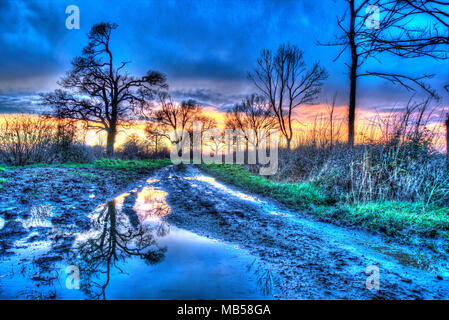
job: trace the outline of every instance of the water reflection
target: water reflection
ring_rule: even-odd
[[[169,214],[171,210],[170,206],[165,201],[167,193],[161,190],[155,189],[157,188],[147,186],[143,188],[141,192],[138,193],[133,209],[137,214],[140,222],[159,220],[162,217]]]
[[[130,193],[124,194],[98,208],[91,217],[91,229],[87,232],[78,236],[75,253],[72,263],[78,266],[82,275],[81,288],[91,299],[106,299],[106,290],[111,280],[111,273],[115,272],[124,273],[124,269],[121,265],[129,257],[140,257],[147,265],[155,264],[163,259],[166,248],[158,246],[154,236],[162,237],[169,233],[168,224],[152,219],[152,223],[147,223],[152,218],[162,216],[170,212],[170,208],[166,203],[161,191],[151,187],[146,187],[137,195],[137,199]],[[134,203],[134,206],[129,206],[127,202]]]
[[[168,224],[163,218],[172,211],[166,201],[167,193],[157,187],[161,182],[151,179],[146,185],[123,194],[111,201],[98,207],[91,215],[91,228],[88,232],[78,233],[71,258],[67,262],[78,267],[80,271],[80,285],[82,292],[81,296],[71,290],[66,290],[60,294],[65,298],[116,299],[236,299],[250,298],[255,299],[266,298],[259,290],[259,276],[247,271],[247,267],[255,258],[230,245],[206,238]]]
[[[205,182],[208,183],[212,185],[216,188],[231,194],[236,197],[240,198],[240,199],[249,201],[254,202],[258,202],[258,199],[250,195],[241,192],[235,191],[233,190],[221,183],[217,182],[215,178],[207,176],[199,175],[200,176],[189,177],[185,177],[186,180],[195,181]]]

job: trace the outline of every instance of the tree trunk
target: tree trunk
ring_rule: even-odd
[[[291,138],[286,138],[287,142],[287,148],[290,152],[291,148]]]
[[[357,47],[355,41],[355,17],[356,15],[354,7],[354,1],[351,1],[350,6],[351,13],[350,30],[349,38],[351,53],[350,81],[350,94],[349,98],[348,121],[348,146],[354,146],[355,128],[355,121],[356,99],[357,73],[358,64],[358,60]]]
[[[350,95],[349,99],[348,120],[348,145],[350,146],[354,146],[355,128],[355,120],[356,98],[356,87],[357,83],[356,68],[355,66],[351,66],[350,79]]]
[[[114,153],[114,146],[116,135],[116,130],[115,128],[107,131],[108,135],[107,136],[107,140],[106,153],[108,157],[112,157]]]
[[[446,126],[446,167],[449,172],[449,114],[448,112],[447,119],[445,124]]]

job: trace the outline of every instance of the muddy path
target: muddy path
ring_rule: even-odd
[[[219,182],[192,166],[169,166],[154,172],[138,172],[130,173],[106,170],[71,168],[31,168],[4,172],[7,181],[0,195],[0,299],[449,299],[448,269],[435,263],[432,270],[418,258],[421,253],[410,247],[397,244],[380,237],[360,231],[347,229],[316,221],[286,208],[272,200],[246,193]],[[74,269],[79,271],[79,285],[76,289],[67,280]]]
[[[349,230],[304,218],[272,201],[242,192],[219,182],[190,165],[179,171],[173,166],[162,169],[158,174],[159,184],[167,193],[167,201],[173,212],[166,217],[170,223],[202,235],[231,243],[246,249],[266,263],[276,276],[276,285],[280,291],[279,298],[288,299],[436,299],[449,298],[449,282],[444,267],[436,272],[420,270],[420,262],[416,259],[414,249],[387,242],[379,237],[360,231]],[[368,278],[377,267],[379,272],[379,289],[367,289],[366,282],[375,284],[373,278]]]

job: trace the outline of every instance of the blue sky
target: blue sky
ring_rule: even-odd
[[[203,103],[223,108],[240,100],[242,96],[255,90],[247,79],[247,72],[252,69],[258,56],[263,48],[275,49],[282,43],[290,42],[299,46],[305,53],[306,61],[310,64],[318,60],[331,74],[319,99],[323,102],[338,90],[340,104],[347,104],[348,87],[347,70],[343,63],[349,58],[345,56],[333,63],[337,48],[317,46],[317,41],[326,42],[332,40],[336,31],[336,16],[342,12],[344,5],[342,0],[251,1],[247,0],[182,0],[146,1],[92,0],[88,1],[64,0],[0,0],[0,112],[39,111],[39,105],[29,103],[37,93],[57,88],[56,81],[70,66],[71,58],[80,54],[87,41],[86,34],[92,25],[104,21],[116,22],[119,26],[113,36],[113,49],[118,60],[131,61],[128,71],[134,74],[144,74],[147,69],[157,70],[167,74],[170,88],[177,99],[194,98]],[[445,80],[449,79],[449,63],[426,59],[402,60],[385,56],[362,67],[362,70],[393,70],[414,75],[433,72],[437,75],[430,83],[437,89],[441,89]],[[391,107],[407,100],[409,93],[382,80],[365,78],[360,82],[359,107],[367,109]],[[81,26],[80,30],[68,30],[65,25],[66,16],[65,9],[69,5],[77,5],[80,10]],[[448,98],[441,103],[448,105]]]

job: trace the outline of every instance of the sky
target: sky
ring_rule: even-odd
[[[119,27],[112,36],[112,47],[117,60],[131,62],[127,72],[140,76],[150,69],[165,73],[173,96],[178,100],[192,98],[202,104],[220,110],[226,110],[244,96],[257,91],[246,76],[253,69],[261,50],[265,48],[275,50],[281,43],[291,43],[302,49],[308,66],[317,61],[330,73],[318,101],[321,105],[330,100],[336,91],[338,95],[337,105],[343,106],[348,104],[348,72],[344,63],[348,61],[348,55],[343,55],[338,61],[333,61],[338,51],[335,47],[324,47],[316,44],[332,41],[337,31],[336,17],[344,11],[344,0],[259,0],[166,0],[161,1],[145,0],[123,1],[117,0],[0,0],[0,113],[30,112],[34,113],[43,111],[37,100],[37,93],[57,89],[57,81],[70,67],[70,61],[79,54],[87,42],[87,34],[92,25],[105,21],[117,23]],[[442,92],[443,84],[449,82],[449,61],[440,62],[427,58],[407,60],[381,56],[378,61],[369,61],[360,70],[386,70],[402,72],[417,76],[426,73],[435,73],[435,78],[430,81],[431,85]],[[360,112],[386,110],[402,105],[408,100],[410,93],[383,80],[372,78],[360,80],[358,97]],[[68,16],[65,11],[68,5],[77,5],[80,11],[80,29],[67,30],[65,22]],[[449,105],[449,95],[445,94],[439,104],[439,109]],[[414,98],[421,99],[423,94],[419,91]]]

